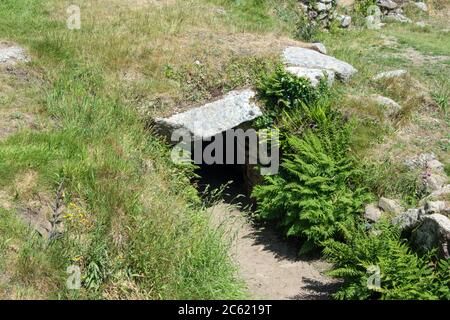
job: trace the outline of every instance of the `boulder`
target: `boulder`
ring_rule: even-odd
[[[426,3],[422,2],[413,2],[414,5],[419,9],[424,12],[427,12],[428,11],[428,7],[427,7]]]
[[[439,214],[431,214],[423,217],[423,220],[419,227],[414,230],[411,239],[413,246],[418,252],[422,254],[436,248],[440,258],[449,259],[450,255],[449,251],[450,247],[450,220],[446,216]]]
[[[403,231],[410,231],[414,229],[419,223],[420,219],[423,215],[423,211],[420,209],[408,209],[407,211],[400,214],[394,217],[391,221],[391,223],[397,226]]]
[[[390,199],[383,197],[382,196],[379,200],[378,206],[386,212],[394,213],[395,214],[399,214],[405,211],[404,207],[401,205],[400,204],[398,200]]]
[[[365,206],[364,218],[372,222],[376,222],[380,219],[382,215],[382,211],[380,210],[376,204],[369,204]]]
[[[220,99],[182,113],[176,114],[168,118],[157,118],[155,121],[155,129],[169,139],[175,130],[180,129],[187,130],[191,135],[194,140],[207,139],[230,129],[235,128],[262,115],[261,111],[254,101],[255,93],[253,90],[247,89],[246,90],[232,91]]]
[[[398,7],[397,3],[391,0],[378,0],[377,3],[378,6],[383,8],[390,9],[390,10],[394,9]]]
[[[337,59],[320,53],[316,51],[299,47],[287,47],[283,53],[283,57],[286,63],[291,66],[301,67],[313,69],[321,69],[330,70],[335,72],[338,78],[344,81],[348,81],[357,71],[354,67],[347,63]]]
[[[286,70],[291,73],[299,77],[303,77],[309,79],[311,83],[314,87],[318,85],[319,82],[322,78],[327,77],[327,82],[330,87],[333,84],[335,76],[334,72],[330,70],[312,69],[300,67],[287,67]]]
[[[407,72],[408,71],[399,69],[400,70],[394,70],[380,73],[374,76],[372,79],[373,80],[377,81],[381,79],[389,79],[399,77],[401,77],[407,74]]]

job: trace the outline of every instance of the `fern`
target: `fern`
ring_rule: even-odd
[[[367,231],[361,226],[350,226],[346,233],[345,243],[334,240],[329,240],[324,243],[325,247],[323,251],[326,257],[335,264],[335,269],[328,273],[332,276],[342,278],[346,281],[342,289],[333,296],[337,299],[450,299],[449,275],[450,261],[441,260],[436,263],[430,263],[432,253],[423,257],[419,257],[408,248],[407,244],[401,239],[399,230],[394,226],[383,222],[373,227],[376,231]],[[378,266],[380,270],[380,288],[372,288],[368,287],[368,279],[371,274],[367,272],[368,266]]]
[[[359,174],[355,160],[348,155],[348,137],[350,133],[350,127],[336,122],[322,120],[317,123],[318,129],[305,129],[300,136],[285,134],[282,145],[284,154],[279,175],[272,177],[267,177],[264,184],[254,187],[253,196],[257,199],[259,216],[263,219],[277,221],[284,230],[287,236],[304,237],[305,241],[299,253],[305,253],[319,246],[327,239],[341,237],[341,226],[351,224],[358,215],[364,202],[368,200],[368,196],[363,189],[352,187],[352,179]]]
[[[280,65],[271,74],[263,74],[259,80],[257,86],[259,99],[265,104],[265,114],[257,120],[255,125],[260,128],[271,126],[276,123],[283,113],[292,111],[297,109],[304,105],[312,105],[330,94],[326,79],[322,79],[319,83],[317,87],[313,87],[309,79],[296,76],[288,72]]]

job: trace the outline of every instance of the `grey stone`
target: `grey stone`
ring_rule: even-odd
[[[312,43],[311,48],[325,55],[327,54],[327,51],[325,45],[321,44],[323,43],[315,42],[317,43]]]
[[[412,20],[402,14],[398,13],[394,13],[392,12],[385,16],[385,20],[390,21],[405,23],[411,23],[412,21]]]
[[[389,9],[394,9],[398,7],[397,3],[391,0],[378,0],[377,3],[378,6]]]
[[[414,5],[419,9],[424,12],[427,12],[428,11],[428,7],[427,7],[426,3],[422,2],[414,2]]]
[[[327,12],[324,12],[320,13],[317,17],[318,20],[323,20],[328,17],[328,13]]]
[[[444,167],[443,163],[442,163],[436,159],[434,159],[429,161],[428,161],[426,165],[430,170],[437,172],[442,172],[444,171]]]
[[[447,205],[445,201],[427,201],[424,208],[425,209],[425,213],[428,214],[441,213],[445,211],[447,207]]]
[[[419,227],[413,231],[412,238],[412,244],[419,253],[425,253],[435,248],[437,248],[438,253],[441,258],[448,259],[450,258],[449,250],[450,248],[450,220],[446,216],[439,214],[432,214],[423,217],[423,220]]]
[[[443,186],[440,188],[432,192],[427,198],[430,199],[434,199],[445,196],[450,195],[450,184],[446,184],[448,185]]]
[[[379,17],[372,15],[370,15],[365,18],[365,20],[367,28],[373,30],[377,30],[381,29],[384,25],[384,24],[380,22]]]
[[[340,19],[340,26],[343,28],[348,28],[350,25],[352,20],[351,16],[345,15]]]
[[[421,21],[417,22],[416,21],[415,25],[422,28],[426,27],[427,25],[425,22]]]
[[[285,61],[288,65],[307,68],[316,69],[322,69],[331,70],[335,72],[338,78],[344,81],[348,81],[357,71],[354,67],[347,63],[337,59],[320,53],[316,51],[299,47],[289,47],[284,50],[283,55]]]
[[[394,217],[391,221],[391,223],[397,226],[403,231],[410,231],[413,229],[419,224],[421,216],[423,215],[423,213],[421,209],[410,209]]]
[[[376,204],[369,204],[365,206],[364,218],[372,222],[376,222],[380,219],[382,215],[382,211],[380,210]]]
[[[379,200],[378,206],[386,212],[390,212],[395,214],[399,214],[405,211],[405,209],[400,204],[398,200],[390,199],[383,197],[382,196]]]
[[[429,165],[431,162],[431,166],[434,167],[439,166],[437,163],[433,162],[436,158],[435,154],[431,152],[432,153],[423,153],[418,156],[413,157],[406,160],[404,161],[405,165],[412,169],[419,168],[425,169],[430,167]]]
[[[440,189],[447,183],[448,179],[448,177],[441,175],[433,173],[428,173],[425,178],[425,182],[428,189],[432,191],[435,191]]]
[[[391,116],[401,110],[401,106],[398,103],[391,99],[380,95],[372,95],[371,98],[378,104],[384,107],[385,107],[385,112],[384,112],[386,116]]]
[[[299,4],[301,9],[305,12],[309,11],[308,10],[308,6],[306,4],[302,3]]]
[[[262,115],[261,111],[254,101],[255,93],[253,90],[248,90],[232,91],[220,99],[182,113],[176,114],[168,118],[159,118],[155,120],[155,125],[157,130],[168,137],[177,129],[183,129],[189,132],[194,140],[199,139],[206,139],[250,121]]]
[[[326,4],[321,2],[317,2],[314,6],[313,8],[317,11],[319,12],[328,11],[332,9],[332,4],[330,3]]]
[[[398,69],[400,70],[395,70],[383,72],[376,75],[372,78],[372,79],[376,81],[382,79],[388,79],[392,78],[401,77],[407,74],[407,72],[406,70]]]
[[[445,199],[450,195],[450,184],[446,185],[445,185],[438,189],[432,192],[427,196],[421,200],[419,201],[419,205],[425,206],[423,205],[425,205],[427,201],[436,201],[440,200]]]
[[[0,63],[14,62],[16,61],[25,62],[29,61],[29,57],[26,54],[24,49],[20,47],[4,43],[0,43]]]
[[[320,80],[326,76],[327,76],[327,80],[328,86],[332,86],[335,76],[334,72],[330,70],[312,69],[300,67],[287,67],[286,70],[291,73],[299,77],[303,77],[309,79],[312,85],[312,86],[316,87],[319,83]]]

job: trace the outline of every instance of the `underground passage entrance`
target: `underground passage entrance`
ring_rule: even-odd
[[[202,141],[201,149],[203,155],[207,154],[216,159],[213,163],[206,161],[196,162],[193,154],[192,159],[196,164],[198,168],[194,171],[197,177],[192,181],[199,193],[205,199],[223,200],[226,203],[248,208],[253,206],[250,196],[252,184],[249,180],[247,172],[254,168],[249,162],[248,152],[250,140],[246,139],[242,140],[231,138],[227,136],[228,130],[214,137],[209,141]],[[221,143],[217,143],[217,139],[222,139]],[[213,143],[217,144],[214,149]],[[199,146],[198,143],[194,148]],[[240,159],[240,155],[243,155]]]

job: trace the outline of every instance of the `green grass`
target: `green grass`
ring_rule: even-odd
[[[24,129],[0,143],[0,185],[9,192],[16,190],[14,202],[18,210],[1,211],[0,228],[5,231],[1,233],[0,273],[5,273],[9,280],[1,286],[0,296],[20,298],[67,298],[226,299],[244,297],[243,287],[228,256],[228,241],[219,230],[212,230],[206,214],[189,182],[190,169],[176,167],[171,164],[168,151],[153,134],[144,130],[145,122],[121,95],[127,89],[110,81],[116,77],[117,62],[124,63],[121,48],[110,49],[106,46],[101,54],[94,54],[99,47],[91,45],[111,29],[98,33],[100,26],[86,24],[83,30],[73,32],[66,29],[62,20],[55,21],[51,8],[59,9],[55,1],[17,1],[0,2],[1,38],[15,41],[30,48],[34,61],[27,68],[40,72],[44,82],[38,83],[41,114],[52,121],[45,129],[39,131]],[[85,215],[86,219],[64,220],[66,231],[62,237],[49,243],[32,232],[18,221],[18,211],[36,198],[45,196],[52,204],[59,184],[63,185],[63,201],[69,208],[74,207]],[[83,286],[79,292],[65,289],[66,268],[74,263],[82,268]],[[28,171],[38,177],[27,186],[27,192],[17,186]]]

